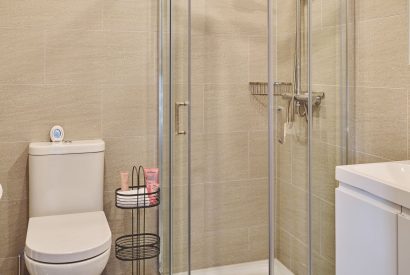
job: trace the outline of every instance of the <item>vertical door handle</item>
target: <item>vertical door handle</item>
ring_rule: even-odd
[[[286,124],[284,118],[285,118],[284,114],[284,110],[285,111],[283,107],[279,106],[278,108],[277,106],[277,115],[278,113],[277,120],[277,134],[278,142],[282,144],[284,144],[286,140]]]
[[[187,132],[184,130],[179,129],[181,128],[181,116],[180,111],[181,107],[185,107],[188,106],[189,103],[186,101],[182,102],[176,102],[175,105],[175,130],[177,135],[185,135]]]

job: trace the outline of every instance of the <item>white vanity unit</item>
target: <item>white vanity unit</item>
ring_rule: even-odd
[[[410,161],[395,162],[352,165],[336,167],[336,178],[340,183],[336,191],[336,275],[410,275]]]

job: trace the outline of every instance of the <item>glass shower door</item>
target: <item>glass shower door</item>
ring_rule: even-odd
[[[339,23],[330,19],[340,11],[338,6],[320,5],[310,0],[245,1],[223,0],[163,0],[164,13],[163,48],[163,100],[160,104],[163,112],[162,158],[163,168],[163,258],[162,266],[163,274],[188,274],[192,271],[212,270],[218,274],[242,274],[231,272],[258,270],[262,274],[286,275],[299,274],[334,274],[333,192],[336,183],[332,180],[334,166],[342,162],[343,145],[337,142],[344,129],[336,120],[342,111],[338,95],[342,90],[338,79],[339,69],[344,66],[339,61]]]
[[[163,209],[164,216],[168,213],[168,231],[165,235],[167,249],[164,256],[163,269],[166,274],[187,274],[192,270],[215,268],[230,268],[235,264],[257,263],[263,274],[268,274],[269,217],[268,212],[268,112],[266,96],[256,97],[250,93],[249,80],[267,82],[267,6],[265,1],[257,1],[256,5],[247,1],[175,1],[166,1],[168,11],[166,39],[170,39],[168,55],[164,73],[169,75],[168,86],[164,85],[164,94],[168,99],[165,116],[170,126],[168,130],[169,136],[162,141],[168,142],[169,162],[167,177],[163,178],[163,187],[168,186],[167,201]]]

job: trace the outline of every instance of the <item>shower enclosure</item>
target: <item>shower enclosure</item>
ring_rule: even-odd
[[[160,43],[158,108],[159,112],[159,159],[160,163],[163,207],[161,212],[162,240],[161,274],[268,274],[273,275],[308,274],[335,274],[334,219],[334,167],[346,163],[349,149],[348,123],[349,105],[347,99],[349,78],[346,72],[349,62],[346,16],[349,6],[347,1],[301,0],[162,0],[160,4],[160,29],[158,33]]]

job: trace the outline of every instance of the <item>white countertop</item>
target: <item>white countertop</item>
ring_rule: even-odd
[[[363,164],[340,166],[336,166],[336,179],[340,182],[360,189],[379,197],[410,209],[410,160],[406,161],[379,163]]]

